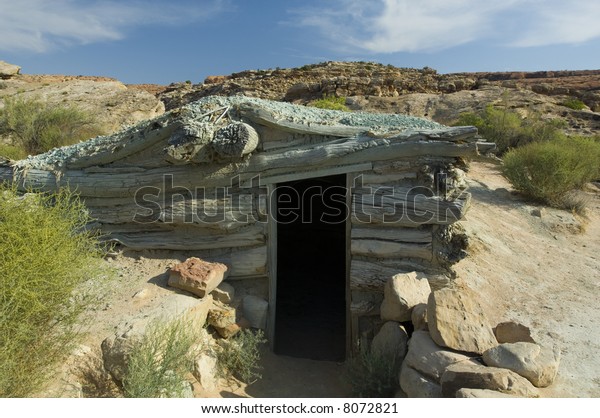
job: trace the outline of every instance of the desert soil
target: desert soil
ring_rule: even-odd
[[[469,174],[470,191],[473,195],[473,203],[463,224],[470,237],[469,256],[455,266],[458,281],[476,290],[480,294],[492,324],[512,319],[531,327],[535,340],[544,345],[558,344],[563,353],[557,381],[550,388],[542,390],[542,397],[600,397],[600,333],[596,327],[600,322],[597,296],[600,286],[600,189],[591,184],[586,191],[589,207],[587,219],[580,219],[568,212],[544,208],[531,203],[514,192],[500,173],[498,162],[486,161],[473,162]],[[86,335],[84,344],[70,359],[63,374],[44,396],[60,396],[105,395],[111,393],[109,383],[95,391],[83,391],[72,372],[81,369],[80,364],[99,364],[101,340],[112,334],[119,322],[153,311],[170,291],[166,286],[167,268],[182,259],[165,252],[118,254],[106,260],[120,272],[104,304],[94,315],[93,324]],[[222,381],[217,390],[210,392],[197,391],[197,397],[350,397],[350,387],[344,380],[342,364],[307,360],[274,355],[265,346],[261,363],[263,379],[250,385]],[[239,297],[253,289],[245,289],[234,282]],[[536,209],[541,209],[541,217],[536,215]],[[97,374],[95,380],[107,379]]]

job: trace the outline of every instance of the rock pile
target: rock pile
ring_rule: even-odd
[[[193,257],[172,267],[169,272],[168,284],[176,290],[163,300],[159,308],[119,325],[115,334],[105,339],[101,345],[104,367],[109,372],[116,382],[122,382],[125,375],[129,356],[134,348],[142,339],[150,323],[157,320],[168,321],[184,318],[192,323],[195,327],[202,328],[206,325],[216,333],[212,338],[208,332],[203,332],[195,350],[198,354],[195,361],[193,375],[203,390],[210,391],[215,389],[217,383],[216,370],[216,359],[206,347],[216,344],[215,338],[231,338],[241,330],[247,328],[266,329],[268,302],[256,296],[247,295],[240,301],[235,298],[235,288],[230,284],[223,281],[226,276],[227,266],[220,263],[212,263]]]
[[[560,360],[560,351],[542,347],[533,340],[530,330],[526,326],[512,322],[500,323],[493,329],[488,320],[475,292],[468,288],[453,286],[431,291],[424,274],[413,272],[393,276],[386,282],[380,313],[384,324],[372,342],[370,351],[385,355],[390,361],[400,359],[396,364],[401,364],[399,372],[399,385],[406,396],[419,398],[444,397],[539,397],[538,388],[547,387],[555,380]],[[414,330],[409,339],[405,328],[412,326]]]

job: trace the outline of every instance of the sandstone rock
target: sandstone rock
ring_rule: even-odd
[[[511,370],[527,379],[536,387],[546,387],[552,384],[556,377],[560,360],[560,351],[556,349],[552,350],[547,348],[543,348],[536,344],[527,342],[518,342],[516,343],[505,343],[490,349],[483,353],[483,360],[489,366],[505,368]]]
[[[371,352],[378,356],[382,356],[390,364],[395,361],[395,365],[399,366],[406,355],[407,349],[408,334],[403,326],[396,322],[390,321],[385,323],[377,334],[373,339],[371,346]]]
[[[221,337],[226,339],[230,338],[234,336],[242,329],[240,325],[236,323],[235,323],[222,328],[219,328],[215,327],[215,328],[217,332]]]
[[[479,389],[461,388],[456,393],[456,398],[517,398],[517,396],[509,394],[491,390],[485,389]]]
[[[234,297],[235,293],[235,288],[230,284],[225,282],[221,282],[211,293],[214,299],[225,304],[230,304]]]
[[[455,363],[471,359],[466,355],[443,349],[436,345],[431,338],[429,333],[424,331],[415,331],[412,335],[408,347],[408,353],[404,361],[405,364],[425,375],[429,378],[439,383],[441,377],[447,367]]]
[[[409,398],[442,398],[442,389],[440,385],[422,375],[417,371],[413,369],[404,363],[402,366],[399,378],[401,389]]]
[[[236,320],[236,310],[233,308],[219,303],[215,303],[209,311],[207,320],[208,324],[216,328],[224,328],[229,326],[235,324]]]
[[[216,389],[218,379],[216,376],[217,372],[216,368],[217,362],[216,358],[205,353],[201,353],[195,360],[194,364],[193,375],[205,391],[212,391]]]
[[[139,316],[119,325],[114,335],[107,338],[101,344],[102,355],[105,369],[110,372],[115,380],[122,381],[127,365],[128,358],[135,345],[141,341],[149,323],[156,320],[167,321],[183,317],[194,323],[198,327],[203,327],[206,321],[209,310],[213,303],[212,296],[200,299],[185,294],[173,293],[164,298],[163,303],[153,311],[143,313]]]
[[[402,322],[411,320],[411,313],[414,306],[422,303],[426,303],[431,290],[428,280],[422,274],[415,272],[397,274],[386,282],[384,289],[384,298],[381,307],[381,318],[385,321],[393,321]]]
[[[498,343],[507,343],[526,342],[535,343],[535,340],[532,338],[530,329],[524,325],[515,322],[509,321],[498,324],[494,329],[494,332]]]
[[[172,267],[170,271],[168,282],[169,285],[192,293],[202,298],[211,292],[221,283],[224,278],[227,268],[224,264],[218,263],[211,263],[192,256],[185,261]]]
[[[415,330],[421,330],[426,331],[428,330],[427,317],[427,304],[419,304],[414,306],[411,314],[411,321]]]
[[[462,388],[481,389],[487,389],[515,395],[521,397],[539,397],[537,389],[526,379],[507,369],[484,366],[473,361],[464,361],[449,366],[443,374],[441,378],[441,386],[444,397],[455,397],[457,392]]]
[[[476,294],[468,288],[448,288],[435,291],[429,297],[427,309],[427,315],[430,334],[436,344],[456,350],[480,354],[498,344]]]
[[[11,64],[0,60],[0,79],[7,79],[19,74],[21,67],[16,65]]]
[[[251,328],[266,329],[268,313],[268,302],[262,298],[251,295],[243,297],[242,306],[243,316],[250,324]]]

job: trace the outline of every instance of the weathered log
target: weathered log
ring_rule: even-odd
[[[431,243],[427,244],[409,243],[371,239],[352,239],[351,244],[351,254],[369,257],[382,258],[420,258],[431,261],[433,257],[432,247]]]
[[[221,129],[217,130],[211,142],[212,147],[218,155],[224,158],[240,158],[254,151],[258,145],[259,141],[259,136],[255,129],[251,126],[245,123],[234,123],[228,125]]]
[[[353,240],[358,239],[373,239],[409,243],[431,244],[433,240],[432,231],[431,227],[426,226],[422,228],[376,228],[369,226],[367,227],[352,227],[351,232],[351,237]]]
[[[202,250],[220,248],[227,248],[250,247],[265,244],[265,228],[258,226],[251,226],[242,228],[234,233],[226,234],[217,234],[204,231],[199,231],[193,228],[175,228],[169,231],[146,231],[142,230],[127,232],[112,232],[108,241],[121,244],[133,250],[154,249],[183,250]]]

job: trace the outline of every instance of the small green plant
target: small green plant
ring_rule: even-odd
[[[69,192],[64,191],[54,195],[30,194],[21,195],[14,188],[0,187],[0,397],[23,397],[40,391],[73,345],[83,321],[82,314],[101,303],[101,295],[110,276],[102,261],[102,252],[94,235],[85,231],[84,227],[89,220],[84,205]]]
[[[128,360],[127,370],[123,383],[125,397],[138,398],[182,397],[185,389],[186,381],[186,375],[192,371],[194,354],[190,348],[199,340],[199,334],[194,328],[192,323],[184,318],[167,322],[156,321],[149,324],[142,339],[134,348]]]
[[[393,397],[398,385],[398,364],[394,361],[389,361],[385,358],[370,351],[364,350],[354,358],[349,361],[346,368],[346,374],[352,387],[352,392],[355,397]]]
[[[4,98],[4,108],[0,109],[0,135],[7,137],[12,141],[12,145],[22,148],[26,153],[34,155],[45,152],[53,148],[76,143],[88,139],[101,133],[101,130],[92,115],[73,106],[52,104],[46,103],[40,100],[20,97]]]
[[[336,110],[345,111],[351,110],[346,106],[346,97],[337,97],[333,95],[324,95],[323,99],[316,100],[311,103],[311,106],[322,109]]]
[[[227,378],[234,377],[245,383],[249,384],[254,382],[262,377],[259,372],[260,349],[260,345],[266,342],[263,332],[259,330],[255,332],[248,330],[242,330],[235,336],[227,340],[222,340],[222,343],[216,354],[219,373],[220,377]]]
[[[575,110],[581,110],[586,108],[586,107],[585,103],[578,99],[575,98],[571,98],[561,103],[561,105],[569,108]]]
[[[19,160],[27,157],[27,153],[20,147],[8,144],[0,144],[0,157],[4,157],[13,160]]]
[[[489,104],[482,113],[474,113],[470,112],[462,113],[455,125],[474,126],[478,128],[480,134],[486,139],[495,143],[499,152],[503,153],[510,149],[525,145],[532,142],[554,140],[562,137],[563,133],[561,132],[562,122],[555,120],[543,120],[539,115],[533,114],[524,120],[518,113],[507,109],[507,105],[499,109]]]
[[[503,164],[503,174],[513,185],[516,189],[537,200],[542,201],[553,206],[567,208],[571,206],[568,196],[572,190],[581,188],[587,182],[600,178],[600,142],[591,138],[577,137],[568,137],[551,141],[532,143],[520,148],[509,151],[504,155]]]

